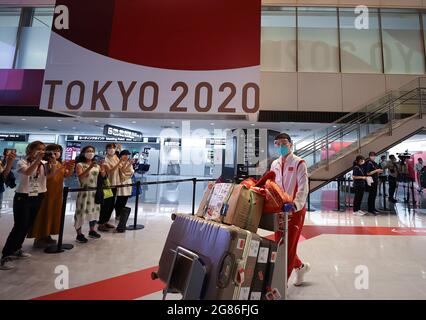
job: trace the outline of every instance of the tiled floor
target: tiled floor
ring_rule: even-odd
[[[426,299],[426,216],[421,208],[407,212],[402,204],[397,204],[397,213],[385,214],[378,216],[353,216],[351,212],[321,211],[309,212],[306,217],[305,240],[299,244],[299,255],[303,260],[311,263],[313,269],[306,277],[307,283],[301,287],[289,286],[289,299]],[[129,231],[124,234],[103,233],[100,240],[91,240],[86,244],[75,244],[75,234],[72,224],[73,200],[68,204],[64,241],[75,245],[74,249],[63,253],[49,255],[40,250],[33,249],[31,240],[26,240],[23,248],[33,254],[32,258],[26,261],[17,261],[15,271],[0,271],[0,299],[30,299],[54,293],[52,299],[80,297],[84,298],[135,299],[161,299],[161,283],[150,279],[150,268],[157,266],[163,245],[171,223],[170,213],[176,211],[190,213],[189,188],[178,192],[177,196],[178,204],[162,201],[140,204],[138,223],[145,224],[145,229],[137,231]],[[69,269],[69,292],[55,289],[55,280],[59,276],[55,272],[55,268],[61,264]],[[0,219],[0,244],[3,245],[13,222],[13,218],[9,209],[5,208]],[[360,281],[360,274],[356,273],[357,267],[362,269],[363,281],[368,281],[368,289],[357,289],[356,283]],[[201,196],[203,187],[198,189],[197,200]],[[179,295],[170,295],[168,299],[177,299]]]

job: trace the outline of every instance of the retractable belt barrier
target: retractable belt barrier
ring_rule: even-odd
[[[187,178],[189,179],[167,180],[159,181],[143,182],[137,181],[136,183],[119,185],[107,186],[102,187],[102,189],[111,189],[129,187],[136,187],[135,203],[134,214],[134,224],[127,226],[126,230],[140,230],[144,228],[144,226],[137,223],[138,215],[138,211],[140,191],[140,187],[144,185],[151,185],[175,183],[189,182],[193,182],[192,203],[192,215],[196,214],[195,213],[195,206],[196,186],[197,182],[203,182],[216,181],[216,179],[207,179]],[[64,187],[62,197],[62,208],[60,225],[60,229],[57,244],[50,246],[45,249],[45,252],[50,254],[63,252],[66,250],[71,250],[74,246],[70,244],[63,243],[63,238],[65,219],[67,199],[70,192],[84,192],[95,191],[99,189],[95,187],[85,188],[74,188]]]

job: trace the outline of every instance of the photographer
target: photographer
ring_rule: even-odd
[[[121,160],[116,156],[117,149],[117,145],[113,143],[106,145],[107,156],[105,157],[104,167],[110,183],[113,186],[122,184],[120,181],[119,168],[121,165]],[[117,189],[112,187],[113,196],[105,200],[101,208],[98,230],[101,231],[108,231],[115,228],[115,226],[109,223],[112,213],[116,204],[116,199]]]
[[[121,185],[132,184],[132,176],[134,175],[133,162],[134,162],[130,157],[130,153],[128,150],[124,150],[119,153],[120,165],[119,169],[120,183]],[[116,216],[116,220],[120,220],[120,214],[122,210],[126,207],[128,199],[132,193],[132,186],[127,186],[129,187],[118,188],[117,194],[117,198],[115,206]]]
[[[379,174],[383,173],[383,169],[380,169],[379,165],[375,162],[376,156],[376,152],[370,152],[369,155],[369,159],[367,159],[366,164],[366,168],[367,176],[371,176],[373,179],[373,183],[371,184],[369,188],[368,205],[368,212],[374,215],[378,214],[379,212],[375,207],[375,203],[376,201],[379,176]]]
[[[28,238],[35,238],[34,243],[34,247],[41,248],[57,243],[52,239],[51,235],[59,235],[62,207],[62,201],[61,203],[63,189],[64,179],[71,176],[74,170],[74,161],[68,161],[63,164],[61,158],[63,150],[61,146],[56,144],[51,144],[46,147],[46,152],[44,160],[47,161],[47,166],[50,170],[50,174],[47,178],[47,191],[36,219],[33,226],[28,235]]]
[[[10,187],[8,188],[13,188],[16,186],[15,182],[15,178],[12,172],[11,171],[13,164],[16,158],[16,150],[12,149],[5,149],[3,153],[4,159],[3,157],[3,161],[0,161],[0,211],[2,207],[3,194],[5,191],[5,186]]]
[[[389,161],[387,163],[385,167],[389,170],[389,201],[396,204],[397,200],[395,198],[395,191],[396,191],[399,172],[399,167],[398,162],[395,156],[394,155],[390,155],[389,157]]]
[[[16,190],[13,202],[14,221],[14,225],[8,237],[2,252],[2,256],[0,264],[0,270],[9,270],[15,268],[10,262],[15,259],[23,259],[30,258],[31,255],[22,251],[22,245],[28,232],[33,224],[39,210],[42,201],[46,192],[46,176],[48,172],[45,166],[43,159],[45,152],[45,145],[40,141],[36,141],[29,144],[26,149],[26,158],[17,162],[17,172],[19,179],[19,184]]]
[[[99,218],[101,207],[95,202],[96,191],[80,191],[77,196],[75,218],[74,216],[75,223],[75,227],[77,234],[76,241],[80,243],[85,243],[89,242],[82,232],[82,227],[85,221],[88,221],[90,229],[89,233],[89,237],[96,239],[102,237],[95,231],[96,223]],[[94,159],[95,155],[95,148],[91,146],[87,146],[82,149],[77,161],[76,171],[80,184],[80,188],[96,188],[99,174],[103,177],[106,175],[102,165],[98,165]]]

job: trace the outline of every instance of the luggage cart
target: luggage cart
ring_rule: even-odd
[[[172,250],[174,254],[173,262],[172,262],[165,289],[163,291],[163,300],[165,300],[168,293],[182,293],[182,300],[197,300],[201,299],[201,295],[207,271],[197,254],[185,248],[178,246],[176,250]],[[272,290],[266,294],[268,300],[287,300],[287,273],[288,257],[287,253],[288,247],[288,214],[282,212],[274,214],[264,214],[260,222],[260,228],[271,231],[282,231],[282,236],[278,243],[273,272],[270,286]],[[151,277],[154,280],[159,278],[157,272],[152,272]]]

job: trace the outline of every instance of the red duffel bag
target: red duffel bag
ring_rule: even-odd
[[[277,213],[282,211],[282,208],[285,203],[289,203],[293,201],[292,197],[282,190],[274,181],[269,179],[266,182],[264,187],[265,191],[264,213]]]

